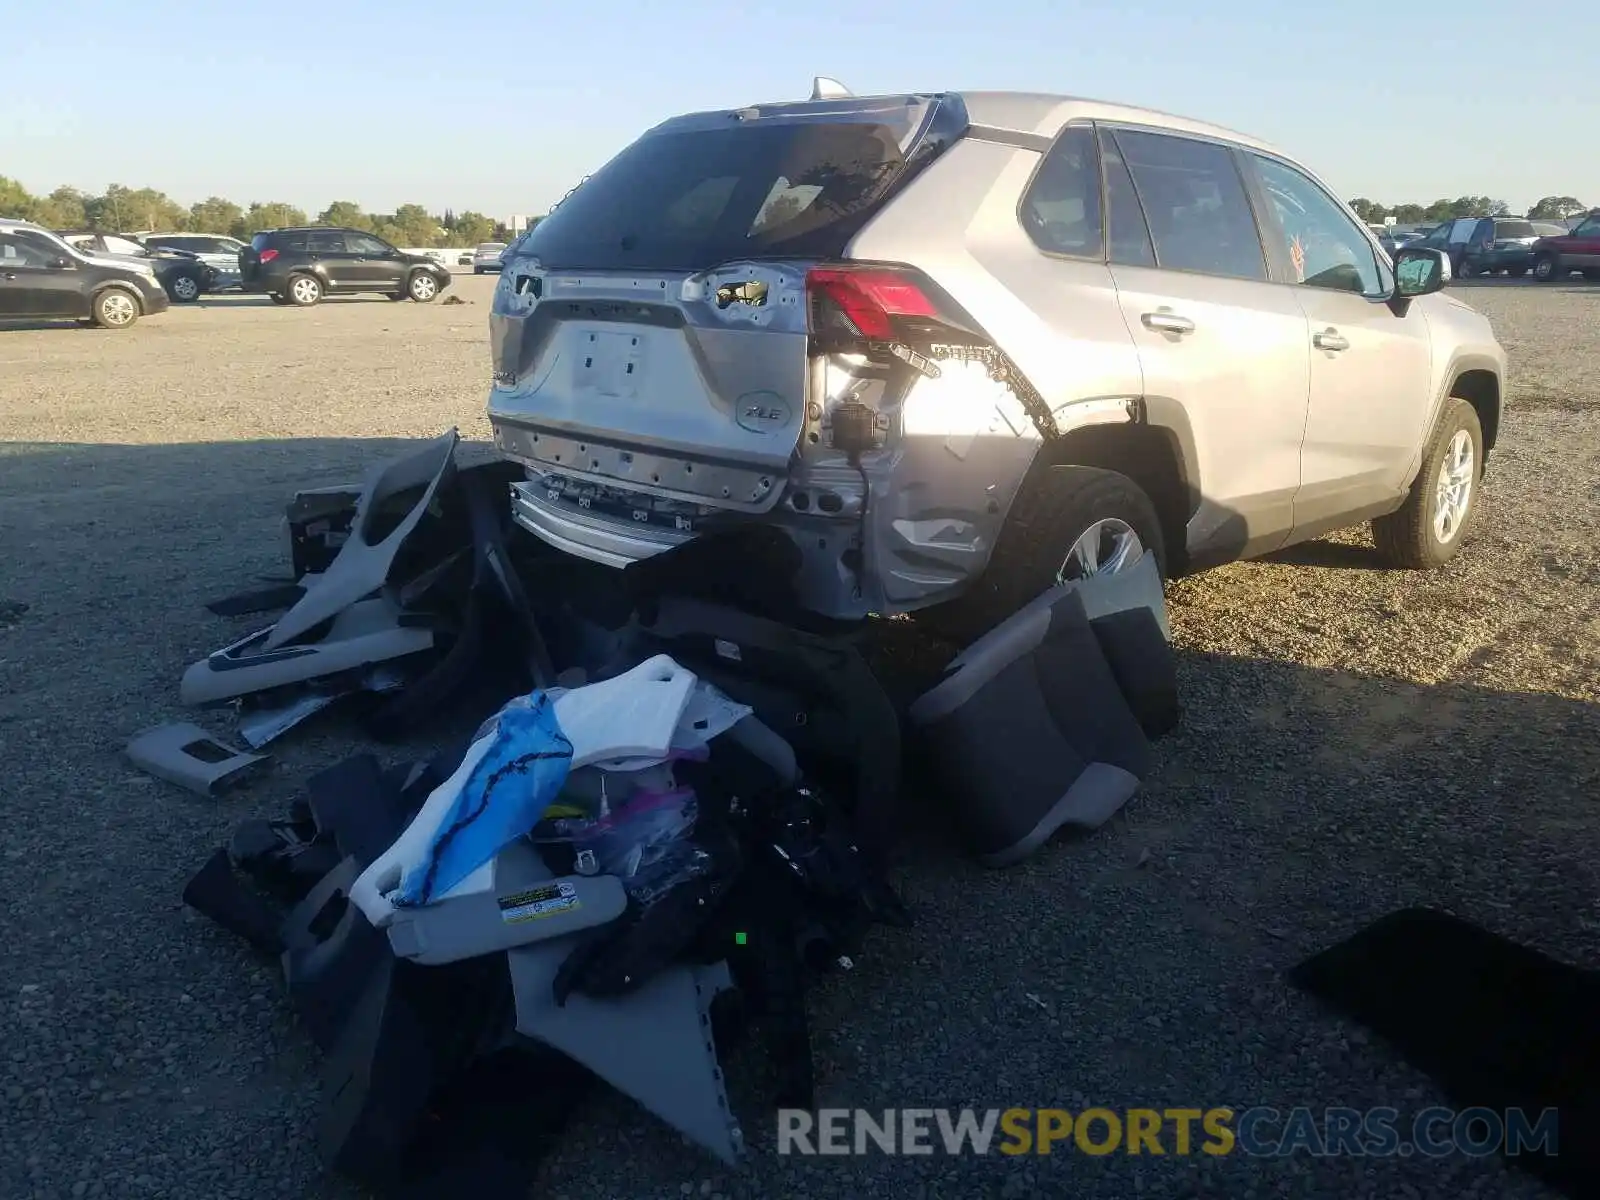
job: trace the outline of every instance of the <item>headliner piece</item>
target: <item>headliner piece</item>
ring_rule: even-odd
[[[265,648],[274,650],[297,638],[383,586],[400,547],[417,527],[452,463],[459,436],[455,427],[415,452],[379,468],[365,485],[350,536],[330,565],[300,601],[279,620],[267,637]],[[416,487],[424,489],[415,504],[387,536],[375,543],[370,540],[370,525],[375,508],[386,498]]]
[[[511,949],[508,955],[515,998],[517,1032],[567,1054],[722,1161],[733,1164],[743,1152],[742,1132],[729,1106],[711,1030],[708,1008],[716,994],[733,986],[725,961],[709,967],[671,965],[622,997],[599,999],[575,993],[560,1007],[552,995],[555,975],[578,939],[568,938]]]

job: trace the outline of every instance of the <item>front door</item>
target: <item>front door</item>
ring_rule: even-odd
[[[360,281],[359,285],[363,290],[394,291],[401,288],[405,265],[398,250],[374,236],[352,232],[345,235],[345,244],[351,258],[353,276]]]
[[[0,234],[0,316],[76,317],[88,315],[87,299],[84,294],[81,270],[77,263],[66,258],[60,249],[24,233]],[[67,266],[55,266],[58,260],[69,262]]]
[[[1308,175],[1276,158],[1254,153],[1246,156],[1266,201],[1269,247],[1278,250],[1310,325],[1310,402],[1301,457],[1301,485],[1295,501],[1295,539],[1310,537],[1392,508],[1403,498],[1418,460],[1432,403],[1431,344],[1427,321],[1414,305],[1400,316],[1388,304],[1395,282],[1387,262],[1381,261],[1369,237],[1332,197]]]
[[[1600,213],[1588,217],[1572,230],[1563,244],[1562,258],[1564,266],[1576,269],[1593,270],[1600,268]]]
[[[1233,150],[1221,143],[1169,134],[1121,128],[1102,130],[1108,201],[1111,269],[1124,317],[1140,353],[1146,401],[1157,421],[1163,408],[1189,427],[1200,507],[1189,524],[1188,548],[1194,564],[1270,551],[1285,542],[1293,523],[1293,500],[1300,483],[1300,453],[1308,403],[1309,333],[1306,318],[1291,289],[1271,281],[1257,226]]]

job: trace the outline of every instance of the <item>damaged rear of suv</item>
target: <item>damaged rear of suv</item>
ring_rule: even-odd
[[[1357,521],[1382,517],[1379,543],[1408,566],[1444,561],[1458,546],[1497,427],[1504,357],[1482,317],[1435,293],[1448,276],[1436,255],[1420,251],[1400,276],[1363,226],[1310,176],[1252,139],[1178,118],[1065,97],[984,93],[826,98],[675,117],[634,141],[506,252],[492,318],[493,387],[488,408],[500,450],[527,468],[512,497],[516,522],[556,547],[619,568],[720,528],[755,521],[781,528],[799,548],[798,602],[830,618],[934,609],[959,634],[977,633],[1057,581],[1133,565],[1149,549],[1169,574],[1270,550]]]

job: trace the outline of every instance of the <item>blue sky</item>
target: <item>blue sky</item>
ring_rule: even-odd
[[[16,5],[0,24],[0,172],[39,192],[65,182],[93,192],[112,182],[160,188],[186,204],[216,193],[240,202],[286,200],[313,212],[340,198],[383,212],[405,202],[507,215],[539,212],[644,128],[674,112],[804,96],[815,73],[838,77],[859,93],[974,88],[1056,91],[1165,109],[1256,133],[1301,158],[1345,195],[1392,202],[1488,193],[1520,210],[1544,194],[1568,194],[1600,206],[1600,157],[1592,152],[1600,117],[1600,79],[1591,68],[1600,10],[1584,3],[1527,10],[1475,0],[1426,7],[1357,0],[1319,7],[1256,0],[1166,0],[1092,6],[1069,0],[804,0],[687,0],[478,0],[227,4],[148,0],[140,4],[60,0],[54,5]],[[1553,51],[1575,48],[1565,66]]]

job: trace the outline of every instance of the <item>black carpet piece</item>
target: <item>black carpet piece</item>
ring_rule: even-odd
[[[1600,972],[1565,964],[1450,915],[1427,909],[1406,909],[1390,915],[1290,970],[1289,981],[1388,1040],[1404,1059],[1433,1078],[1457,1110],[1480,1106],[1500,1112],[1519,1107],[1533,1124],[1547,1108],[1560,1113],[1556,1153],[1507,1153],[1507,1161],[1577,1200],[1600,1198]]]

